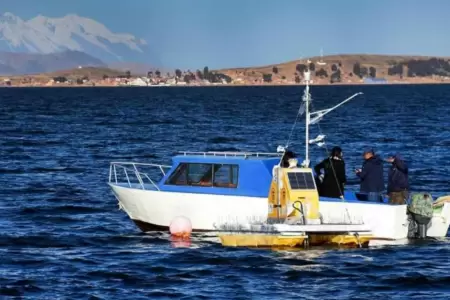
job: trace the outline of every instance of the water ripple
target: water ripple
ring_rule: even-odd
[[[3,89],[0,119],[3,137],[0,143],[0,258],[0,298],[47,299],[192,299],[371,299],[375,298],[404,299],[449,298],[450,239],[401,246],[360,249],[317,249],[305,251],[229,249],[221,248],[216,237],[196,235],[188,242],[173,241],[166,233],[142,234],[119,208],[106,183],[110,160],[128,160],[169,164],[173,151],[274,151],[278,145],[285,144],[298,108],[301,92],[299,87],[232,87],[228,88],[159,88]],[[415,190],[431,191],[435,197],[448,193],[450,131],[448,116],[450,112],[450,87],[442,85],[422,86],[368,86],[312,87],[314,109],[325,108],[360,90],[365,94],[328,115],[320,124],[330,146],[337,144],[343,147],[349,179],[355,181],[353,169],[360,167],[362,147],[371,146],[383,156],[393,152],[401,152],[411,166],[411,184]],[[293,147],[302,155],[304,125],[299,124],[293,134]],[[325,154],[324,149],[312,147],[312,163],[322,160]],[[319,127],[313,126],[312,134],[319,134]]]

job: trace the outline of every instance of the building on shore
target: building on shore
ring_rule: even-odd
[[[366,78],[364,78],[364,84],[386,84],[389,82],[384,78],[368,77]]]

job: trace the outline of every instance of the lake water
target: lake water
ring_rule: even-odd
[[[107,184],[110,161],[128,160],[169,164],[173,151],[236,150],[274,152],[278,145],[285,144],[298,109],[302,92],[302,87],[209,87],[203,88],[0,88],[0,126],[2,135],[0,145],[0,298],[35,299],[210,299],[377,299],[381,298],[400,299],[450,298],[450,240],[426,242],[412,245],[347,250],[337,249],[320,249],[293,251],[226,249],[212,239],[194,237],[188,247],[177,247],[165,233],[142,234],[119,207]],[[434,197],[450,193],[449,177],[450,173],[450,86],[438,85],[400,86],[340,86],[312,87],[315,110],[329,107],[357,92],[365,93],[330,114],[320,123],[321,132],[327,135],[328,148],[338,144],[343,148],[349,180],[357,183],[353,170],[362,166],[362,149],[370,145],[381,156],[399,152],[406,158],[411,170],[410,181],[414,191],[430,191]],[[293,149],[303,157],[304,123],[301,119],[293,134]],[[311,150],[313,164],[324,158],[326,150],[314,146]],[[313,138],[320,130],[312,126]]]

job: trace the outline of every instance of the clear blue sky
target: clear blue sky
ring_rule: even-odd
[[[264,65],[297,59],[301,56],[309,56],[318,55],[322,46],[325,55],[343,53],[410,54],[450,56],[450,0],[313,0],[127,0],[74,0],[70,1],[44,0],[0,0],[0,12],[10,11],[24,19],[28,19],[40,14],[52,17],[59,17],[69,13],[75,13],[81,16],[92,18],[104,24],[113,31],[130,33],[146,40],[158,54],[165,66],[195,69],[207,65],[211,68]]]

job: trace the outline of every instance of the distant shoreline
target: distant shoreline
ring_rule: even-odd
[[[378,55],[333,55],[322,57],[316,57],[259,67],[237,68],[214,70],[210,70],[206,67],[192,71],[176,69],[172,72],[163,73],[158,70],[149,71],[145,74],[134,73],[126,70],[117,70],[101,67],[80,67],[73,69],[30,75],[0,76],[0,86],[8,85],[16,87],[77,87],[90,86],[105,87],[128,86],[158,87],[231,86],[302,86],[306,69],[310,71],[313,86],[400,85],[450,84],[450,58],[435,57]]]
[[[11,88],[15,89],[20,88],[198,88],[211,87],[209,88],[218,87],[277,87],[281,86],[290,87],[304,87],[304,84],[276,84],[266,83],[264,84],[221,84],[189,85],[153,85],[145,86],[123,85],[66,85],[62,84],[48,85],[14,85],[8,86],[4,85],[0,85],[0,88]],[[403,82],[371,84],[359,83],[341,83],[325,84],[321,83],[315,84],[310,84],[310,86],[324,87],[327,86],[389,86],[412,85],[450,85],[450,81],[448,82]]]

